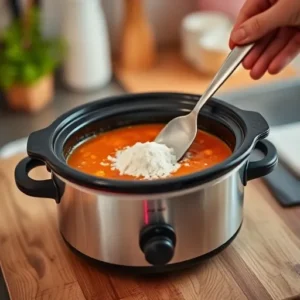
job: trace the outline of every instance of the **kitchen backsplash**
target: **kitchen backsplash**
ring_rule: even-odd
[[[0,0],[0,29],[4,28],[8,23],[10,19],[8,8],[7,2],[9,1],[4,0]]]
[[[197,0],[165,0],[161,1],[157,0],[144,0],[145,8],[149,19],[154,29],[155,35],[159,45],[163,45],[175,41],[179,36],[179,29],[181,20],[184,16],[197,8]],[[112,49],[116,50],[118,46],[123,7],[123,0],[98,0],[102,2],[103,8],[105,13],[108,25]],[[61,17],[63,9],[63,1],[73,1],[71,0],[40,0],[44,13],[44,30],[46,34],[51,36],[59,34]],[[0,0],[0,27],[5,26],[8,18],[7,16],[8,12],[5,8],[7,0]],[[24,4],[24,0],[19,0],[22,6]]]

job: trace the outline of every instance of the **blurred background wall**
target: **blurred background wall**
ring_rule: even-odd
[[[197,9],[198,1],[196,0],[144,0],[144,3],[147,15],[153,27],[158,44],[161,45],[174,42],[178,38],[180,23],[183,17],[187,14]],[[107,21],[109,31],[112,50],[115,52],[117,48],[120,35],[121,24],[123,8],[123,0],[98,0],[102,2],[103,8]],[[64,1],[73,1],[71,0],[40,0],[39,2],[43,9],[43,14],[44,30],[46,34],[52,36],[59,33],[63,11]],[[9,19],[9,7],[8,2],[13,0],[0,0],[0,30],[6,25]],[[23,5],[24,5],[24,0],[16,0]]]

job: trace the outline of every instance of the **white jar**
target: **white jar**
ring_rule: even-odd
[[[182,54],[186,61],[187,61],[194,65],[195,62],[198,58],[198,46],[199,40],[205,35],[210,32],[220,28],[227,28],[231,25],[231,21],[227,16],[222,13],[216,12],[196,12],[189,14],[182,20],[181,27],[181,48]]]
[[[62,23],[62,33],[67,45],[67,51],[63,66],[63,81],[70,87],[77,90],[90,90],[100,88],[108,84],[111,79],[112,75],[111,57],[109,39],[105,17],[100,0],[64,0],[64,13]]]

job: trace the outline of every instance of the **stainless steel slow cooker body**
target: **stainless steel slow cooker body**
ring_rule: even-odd
[[[183,177],[149,181],[132,181],[110,180],[87,175],[69,167],[66,162],[68,155],[78,144],[97,133],[128,125],[153,122],[166,122],[172,118],[186,113],[192,109],[200,95],[172,93],[151,93],[149,94],[137,94],[108,98],[81,106],[63,115],[48,127],[30,135],[27,146],[28,156],[20,162],[16,168],[15,175],[16,185],[26,194],[34,197],[51,198],[56,199],[60,232],[67,243],[78,252],[96,260],[109,264],[159,272],[188,265],[210,256],[225,248],[234,238],[242,225],[243,211],[244,187],[249,180],[263,176],[271,172],[277,163],[276,150],[272,144],[264,139],[268,134],[270,128],[260,113],[243,111],[216,99],[209,101],[202,110],[198,120],[199,127],[222,138],[233,150],[232,156],[222,163],[210,169]],[[30,170],[41,165],[46,165],[53,178],[37,182],[28,176]],[[249,162],[249,156],[254,149],[260,150],[265,155],[261,161]]]

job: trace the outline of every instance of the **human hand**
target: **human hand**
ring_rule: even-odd
[[[250,76],[254,79],[260,79],[267,71],[271,74],[277,74],[296,57],[300,50],[300,0],[246,0],[238,16],[231,34],[229,45],[231,49],[236,45],[243,45],[254,41],[257,43],[243,61],[244,68],[250,70]]]

